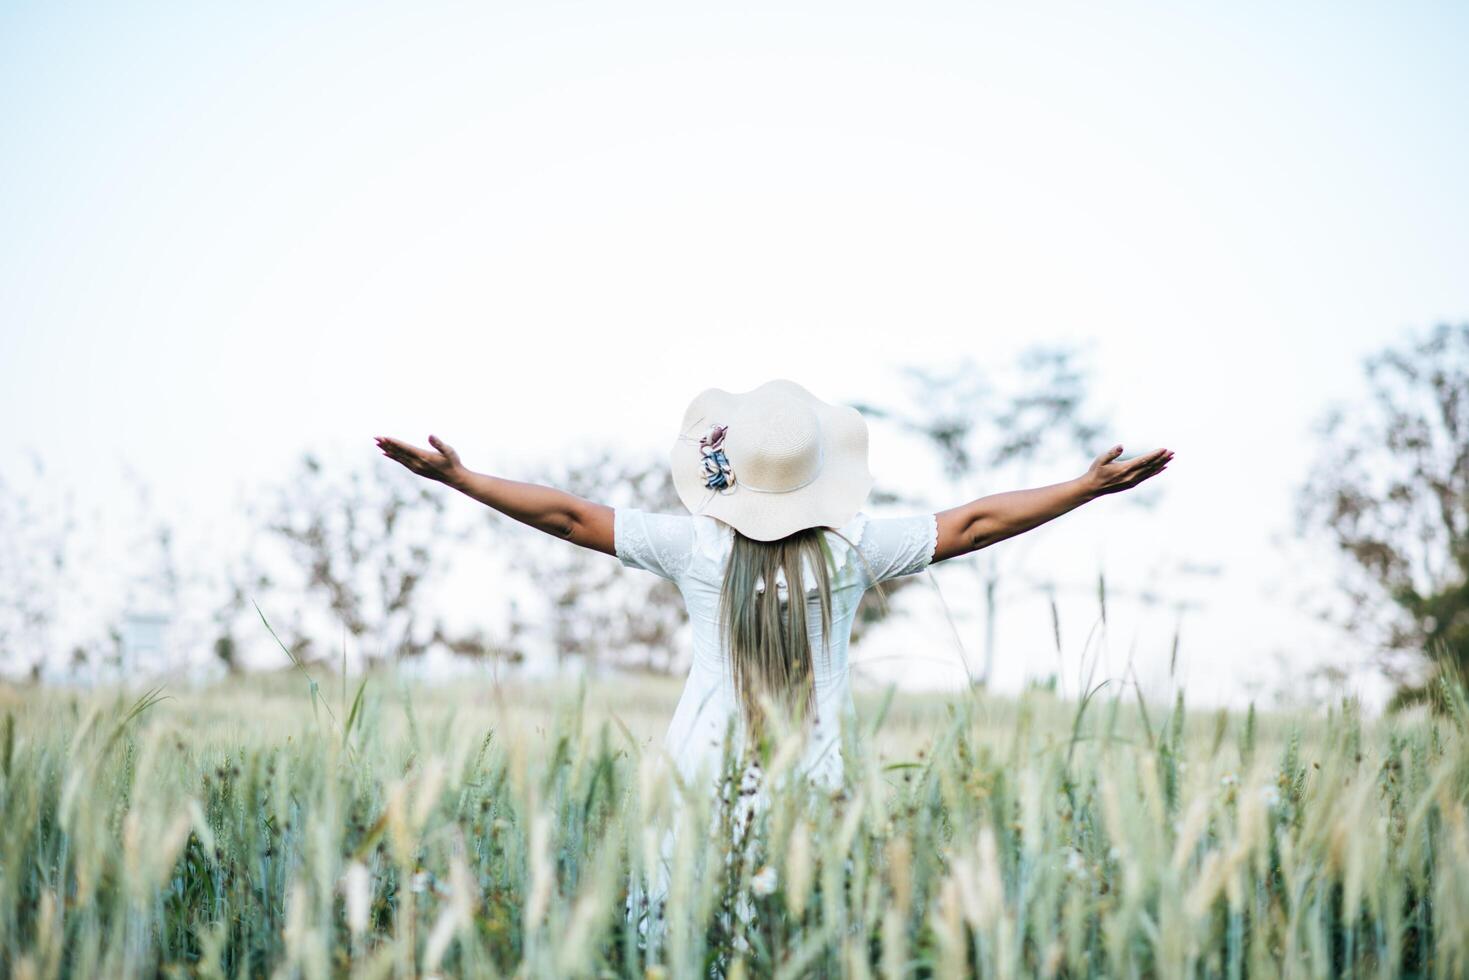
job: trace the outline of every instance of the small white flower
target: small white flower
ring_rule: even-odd
[[[1088,874],[1088,868],[1083,856],[1079,851],[1073,848],[1067,848],[1065,864],[1067,871],[1080,877],[1086,877]]]
[[[417,893],[421,893],[427,890],[431,882],[431,875],[426,871],[419,871],[413,875],[410,881],[410,887],[413,892]]]
[[[1122,852],[1119,847],[1114,845],[1108,849],[1108,859],[1114,862],[1120,860],[1122,856]]]
[[[1267,784],[1261,787],[1260,792],[1261,799],[1267,807],[1272,808],[1276,807],[1280,802],[1280,795],[1277,786]]]
[[[1237,785],[1239,781],[1237,775],[1233,773],[1228,773],[1221,778],[1221,787],[1226,788],[1232,787]]]
[[[777,873],[774,868],[767,865],[761,868],[752,878],[750,883],[752,892],[760,896],[767,896],[773,893],[777,886]]]

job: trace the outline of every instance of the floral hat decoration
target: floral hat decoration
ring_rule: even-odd
[[[671,450],[670,460],[676,492],[691,512],[716,517],[753,539],[771,541],[808,527],[845,525],[865,503],[874,481],[868,465],[868,433],[865,420],[855,408],[826,403],[792,380],[776,379],[741,394],[710,387],[693,398],[685,412],[682,429]]]

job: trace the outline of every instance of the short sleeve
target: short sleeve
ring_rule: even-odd
[[[858,562],[868,586],[890,579],[923,571],[932,562],[937,540],[936,514],[924,514],[907,517],[868,519],[857,544],[862,561]]]
[[[623,565],[648,571],[670,580],[676,580],[686,571],[691,560],[694,540],[692,515],[681,515],[652,513],[633,508],[615,508],[614,513],[614,551]]]

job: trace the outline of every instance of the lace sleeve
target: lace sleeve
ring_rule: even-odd
[[[670,580],[676,580],[686,571],[692,555],[693,541],[692,516],[652,513],[632,508],[616,508],[614,512],[614,546],[616,554],[623,565],[648,571]]]
[[[921,572],[931,563],[937,543],[936,514],[925,514],[908,517],[868,519],[864,528],[858,546],[863,562],[858,562],[868,586],[897,577]]]

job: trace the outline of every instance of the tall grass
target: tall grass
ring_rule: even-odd
[[[1103,691],[1077,706],[1036,691],[1018,700],[910,698],[864,701],[845,749],[847,784],[833,795],[794,783],[772,790],[747,827],[733,826],[740,797],[731,766],[722,796],[682,795],[655,750],[674,690],[626,682],[563,695],[552,689],[414,689],[380,676],[328,713],[312,710],[321,696],[270,678],[161,699],[0,689],[0,974],[17,977],[803,976],[1463,976],[1469,973],[1469,780],[1465,711],[1367,721],[1351,702],[1314,716],[1188,716],[1182,699],[1161,711]],[[794,756],[777,749],[765,776],[774,788]],[[665,881],[656,866],[670,827],[672,867]]]

